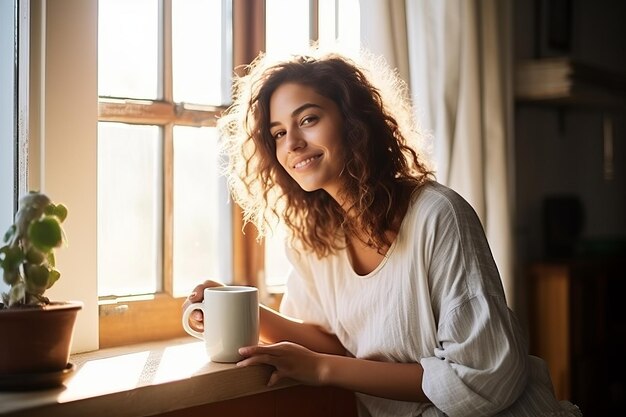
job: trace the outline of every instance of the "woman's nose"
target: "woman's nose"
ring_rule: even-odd
[[[288,149],[291,152],[302,148],[306,146],[306,142],[298,130],[293,130],[287,133],[287,138],[286,136],[287,141]]]

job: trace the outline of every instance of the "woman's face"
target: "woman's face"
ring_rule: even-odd
[[[313,88],[298,83],[284,83],[275,90],[270,99],[270,132],[276,143],[276,155],[279,162],[292,178],[306,191],[323,189],[336,199],[341,186],[340,175],[344,167],[345,160],[342,133],[343,118],[335,102],[315,92]]]

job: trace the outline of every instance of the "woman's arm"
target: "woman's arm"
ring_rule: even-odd
[[[316,352],[327,353],[339,355],[346,355],[346,350],[335,336],[326,332],[319,326],[292,319],[269,308],[262,305],[260,307],[260,339],[265,343],[274,343],[284,341],[291,341],[302,345]],[[216,281],[208,280],[196,286],[183,305],[183,310],[191,303],[202,301],[205,288],[223,286],[224,284]],[[202,332],[204,325],[204,318],[201,310],[195,310],[190,316],[190,323],[191,327],[198,331]]]
[[[260,305],[260,339],[265,343],[275,343],[284,341],[288,341],[305,346],[309,349],[317,352],[338,355],[346,355],[346,350],[335,336],[325,331],[319,326],[290,318],[276,311],[265,306]]]
[[[253,346],[240,349],[240,353],[247,358],[238,363],[238,367],[264,363],[271,365],[276,369],[267,384],[271,386],[283,378],[290,378],[309,385],[326,385],[339,387],[371,395],[395,400],[419,402],[430,402],[421,389],[423,370],[419,363],[402,363],[382,362],[329,354],[319,354],[294,343],[284,342],[272,345],[262,346]]]
[[[330,385],[385,398],[408,401],[429,402],[421,388],[423,368],[417,363],[406,364],[382,362],[346,357],[346,350],[335,336],[323,330],[320,326],[292,319],[261,304],[260,309],[260,340],[271,345],[250,346],[242,349],[240,353],[247,358],[237,364],[243,366],[263,363],[271,365],[276,368],[267,385],[272,385],[282,378],[290,378],[310,385]],[[202,301],[203,288],[223,285],[213,281],[206,281],[195,288],[185,304]],[[203,325],[203,319],[201,311],[195,311],[190,317],[192,326],[201,332]]]

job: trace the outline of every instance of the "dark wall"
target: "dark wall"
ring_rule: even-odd
[[[613,250],[626,235],[626,131],[624,106],[568,105],[548,105],[541,103],[517,102],[515,112],[515,133],[517,216],[516,225],[517,253],[521,265],[555,256],[548,251],[544,230],[544,205],[547,198],[554,196],[572,196],[580,201],[584,215],[575,252],[597,251],[604,247]],[[570,17],[569,48],[561,53],[577,61],[626,77],[626,2],[619,0],[571,0],[570,5]],[[545,47],[546,25],[542,25],[542,1],[515,1],[514,56],[516,60],[536,58],[549,54],[560,54]],[[608,120],[612,123],[613,173],[609,180],[606,175],[604,122]],[[568,4],[567,0],[554,3]]]
[[[626,314],[623,308],[623,297],[626,280],[626,150],[626,96],[624,86],[626,75],[626,0],[516,0],[514,8],[514,56],[517,61],[559,54],[602,70],[605,76],[596,77],[595,84],[604,84],[611,79],[611,100],[592,103],[588,100],[557,102],[516,100],[514,119],[516,202],[516,247],[520,276],[517,296],[523,319],[527,317],[531,336],[531,353],[541,355],[539,345],[549,346],[568,358],[567,371],[553,376],[553,381],[569,383],[565,396],[579,405],[587,417],[619,415],[626,405],[626,362],[622,354],[626,346]],[[558,51],[546,47],[546,27],[542,23],[542,8],[548,3],[570,6],[568,18],[555,23],[570,27],[565,48]],[[567,283],[539,308],[541,297],[534,298],[533,285],[548,280]],[[559,263],[560,272],[531,280],[530,267],[537,262]],[[553,323],[557,329],[568,328],[564,341],[560,332],[537,333],[546,322]],[[536,311],[552,311],[552,317],[537,317]],[[612,146],[612,158],[606,158],[608,148]],[[607,123],[613,125],[608,135]],[[567,309],[564,319],[559,313]],[[538,335],[546,339],[537,343]]]

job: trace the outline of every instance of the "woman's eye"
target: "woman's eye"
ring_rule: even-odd
[[[280,139],[281,138],[285,135],[285,132],[283,131],[278,131],[273,134],[273,138],[276,140]]]
[[[310,124],[314,122],[318,119],[317,116],[310,115],[312,116],[307,116],[302,119],[301,124],[301,125],[305,125]]]

